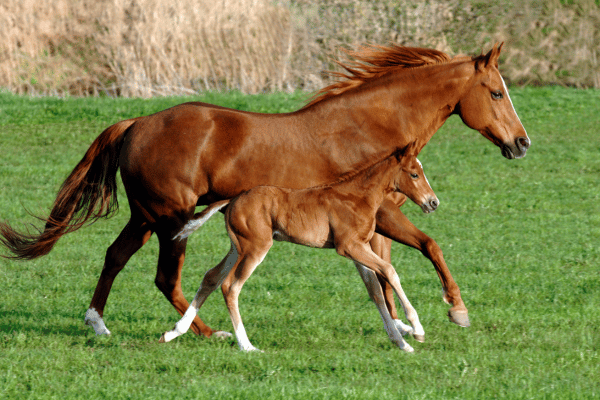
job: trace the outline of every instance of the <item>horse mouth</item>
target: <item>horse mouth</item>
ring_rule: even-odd
[[[503,156],[508,159],[514,159],[516,158],[509,146],[504,145],[501,150]]]
[[[520,137],[515,140],[515,143],[505,144],[501,147],[501,151],[503,156],[508,159],[516,159],[523,158],[526,154],[527,151],[530,146],[531,142],[529,138],[525,136],[526,137]]]

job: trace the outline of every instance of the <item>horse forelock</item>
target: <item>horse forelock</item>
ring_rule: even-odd
[[[450,56],[438,50],[394,45],[387,46],[375,45],[366,45],[355,51],[349,50],[344,50],[348,57],[349,61],[334,61],[347,72],[328,71],[329,75],[338,79],[338,81],[318,91],[304,108],[308,107],[324,100],[341,94],[351,89],[378,78],[391,72],[404,69],[416,68],[448,62],[452,60]]]

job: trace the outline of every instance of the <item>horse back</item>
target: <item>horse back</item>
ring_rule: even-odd
[[[122,148],[120,160],[122,177],[131,203],[132,197],[141,207],[154,209],[157,215],[169,209],[189,209],[195,206],[233,197],[257,185],[271,185],[296,188],[307,187],[334,179],[340,172],[329,160],[321,155],[315,141],[307,140],[306,125],[297,114],[264,114],[244,112],[202,103],[186,103],[137,120],[130,128]]]

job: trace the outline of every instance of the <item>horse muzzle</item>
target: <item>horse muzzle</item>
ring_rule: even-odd
[[[501,148],[502,154],[505,158],[510,159],[521,158],[525,156],[528,149],[531,143],[530,139],[526,136],[522,137],[515,139],[514,143],[510,143],[504,144]]]
[[[421,207],[424,213],[430,213],[435,211],[439,205],[439,201],[436,197],[432,197],[422,204]]]

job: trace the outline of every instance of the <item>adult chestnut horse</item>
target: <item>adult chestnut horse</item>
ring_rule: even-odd
[[[370,46],[349,54],[354,59],[342,65],[348,73],[339,74],[339,81],[323,89],[315,99],[298,111],[286,114],[261,114],[239,111],[202,103],[187,103],[147,116],[118,122],[105,130],[92,144],[85,155],[61,187],[43,230],[35,234],[19,233],[3,222],[0,226],[1,240],[17,259],[32,259],[48,253],[61,236],[111,214],[116,208],[116,174],[119,167],[131,210],[130,220],[106,253],[105,262],[85,320],[100,334],[110,334],[101,318],[113,281],[132,255],[143,246],[155,231],[160,247],[155,283],[181,315],[190,305],[181,293],[180,278],[187,241],[171,240],[194,215],[195,207],[231,198],[255,186],[264,184],[298,189],[334,181],[343,174],[362,169],[369,160],[380,158],[417,139],[424,145],[452,114],[458,114],[467,126],[478,131],[501,149],[504,157],[511,159],[525,156],[530,142],[510,100],[506,86],[498,70],[499,45],[482,56],[451,58],[443,52],[419,48]],[[469,326],[467,310],[438,245],[413,225],[398,209],[407,198],[396,193],[384,201],[377,214],[377,233],[420,250],[433,263],[443,286],[445,301],[451,304],[450,319],[460,325]],[[357,266],[373,300],[384,297],[392,317],[397,319],[392,289],[383,281],[383,291],[372,273]],[[391,241],[376,235],[371,244],[376,253],[389,262]],[[210,336],[213,331],[197,317],[191,326],[194,332]]]

